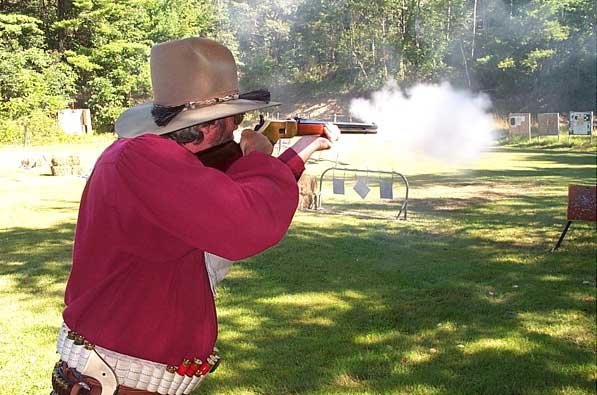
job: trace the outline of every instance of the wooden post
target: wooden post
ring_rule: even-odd
[[[591,111],[590,133],[590,143],[592,146],[593,142],[593,136],[595,121],[593,113]]]
[[[31,144],[31,140],[29,132],[28,123],[26,120],[23,125],[24,126],[23,145],[25,148],[30,146]]]

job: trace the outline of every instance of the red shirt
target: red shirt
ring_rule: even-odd
[[[178,365],[183,358],[204,358],[212,351],[217,335],[216,312],[204,261],[204,251],[232,260],[240,260],[254,255],[278,243],[286,233],[298,203],[298,189],[296,181],[304,169],[303,161],[290,149],[277,158],[261,153],[252,153],[236,161],[225,173],[205,166],[191,153],[172,140],[150,134],[131,139],[122,139],[115,142],[100,156],[83,192],[75,236],[72,267],[65,294],[64,320],[69,327],[96,345],[124,354],[171,365]]]

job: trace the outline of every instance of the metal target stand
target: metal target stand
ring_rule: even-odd
[[[578,185],[570,184],[568,188],[568,197],[567,222],[555,246],[549,251],[554,252],[558,250],[568,231],[573,221],[597,222],[597,186]]]
[[[322,197],[323,181],[326,174],[330,171],[348,172],[361,173],[366,173],[368,178],[368,174],[379,175],[383,174],[386,175],[398,176],[403,182],[405,186],[405,195],[404,200],[395,219],[400,219],[401,214],[403,216],[402,220],[407,220],[408,201],[409,191],[409,184],[407,178],[403,174],[393,171],[372,171],[372,170],[338,167],[334,166],[327,169],[321,174],[319,182],[319,188],[316,199],[316,206],[317,210],[322,210]],[[380,188],[381,190],[381,183]]]

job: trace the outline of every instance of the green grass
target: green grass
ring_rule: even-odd
[[[409,177],[411,197],[408,222],[391,220],[400,203],[374,200],[374,189],[366,201],[330,195],[329,180],[324,180],[324,213],[298,212],[284,242],[261,255],[237,264],[219,289],[219,346],[223,359],[221,367],[197,394],[277,394],[556,395],[595,394],[596,354],[595,262],[597,242],[594,223],[574,223],[559,252],[549,253],[565,222],[568,183],[596,184],[596,153],[500,146],[473,164],[452,167],[420,158],[376,154],[373,143],[360,145],[338,161],[356,167],[398,170]],[[0,302],[0,376],[1,394],[49,394],[49,374],[56,357],[53,352],[69,265],[77,207],[84,180],[76,177],[49,177],[22,170],[1,169]],[[308,170],[316,175],[337,160],[335,152],[315,158]]]
[[[570,136],[567,134],[563,133],[558,136],[536,136],[534,130],[531,141],[528,140],[528,137],[518,136],[509,137],[506,135],[500,139],[500,143],[506,146],[523,148],[560,149],[568,150],[572,149],[576,151],[594,152],[597,148],[597,136],[593,134],[592,140],[590,136]]]

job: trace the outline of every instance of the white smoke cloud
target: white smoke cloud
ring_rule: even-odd
[[[443,162],[454,164],[473,161],[490,145],[493,139],[494,122],[489,110],[492,104],[485,94],[474,94],[468,91],[454,89],[449,83],[435,84],[418,84],[403,93],[395,81],[390,80],[383,89],[372,94],[371,99],[360,98],[352,100],[350,110],[352,116],[367,122],[375,122],[378,126],[378,133],[383,139],[397,140],[405,150],[420,152]]]

